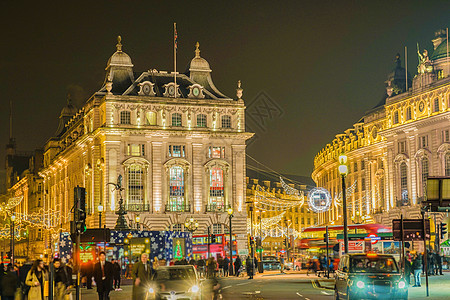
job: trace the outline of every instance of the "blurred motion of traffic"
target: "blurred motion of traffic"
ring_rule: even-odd
[[[450,202],[450,59],[447,4],[409,1],[380,5],[326,1],[319,3],[232,3],[212,5],[205,0],[198,3],[126,3],[90,4],[79,8],[19,9],[13,1],[2,5],[5,35],[0,57],[3,130],[5,166],[0,172],[0,299],[56,300],[245,299],[449,299],[450,289],[450,240],[448,234]]]

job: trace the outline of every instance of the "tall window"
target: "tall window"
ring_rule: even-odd
[[[218,223],[214,223],[216,224],[213,224],[212,233],[215,234],[220,234],[224,233],[222,231],[222,224]]]
[[[407,175],[407,166],[405,162],[402,162],[400,165],[400,177],[401,195],[401,199],[403,200],[407,200],[408,198],[408,194]]]
[[[357,172],[358,170],[358,165],[356,161],[354,164],[354,172]]]
[[[393,122],[394,124],[398,124],[399,122],[399,118],[398,111],[395,111],[393,117]]]
[[[222,168],[218,167],[212,167],[210,170],[210,177],[209,200],[209,210],[214,211],[225,211],[224,185],[224,179],[223,172]]]
[[[361,170],[364,170],[365,168],[365,162],[363,159],[361,162]]]
[[[420,137],[419,138],[419,142],[420,148],[424,148],[428,147],[428,136],[422,136]]]
[[[205,114],[198,114],[197,117],[197,127],[206,128],[207,126],[207,118]]]
[[[223,115],[225,116],[222,116],[222,128],[231,128],[231,116],[227,115]]]
[[[445,142],[448,142],[446,143],[450,142],[450,130],[448,129],[443,131],[442,132],[442,140],[443,144]]]
[[[172,211],[185,211],[185,196],[184,175],[184,171],[182,167],[178,166],[171,166],[169,173],[169,202],[167,210]]]
[[[146,112],[146,125],[156,125],[156,113],[154,112]]]
[[[137,204],[143,204],[144,195],[143,194],[144,190],[143,179],[143,171],[142,166],[134,164],[128,167],[128,205]]]
[[[185,150],[185,146],[183,145],[169,145],[169,157],[185,157],[186,155]]]
[[[177,127],[181,127],[182,125],[182,115],[179,113],[173,113],[172,116],[172,126]]]
[[[438,112],[439,110],[439,98],[435,98],[437,99],[434,99],[433,112]]]
[[[447,152],[445,156],[445,176],[450,176],[450,152]]]
[[[426,183],[429,173],[429,162],[427,157],[423,157],[421,165],[422,165],[422,180],[423,194],[425,191],[425,187]]]
[[[120,124],[131,124],[131,115],[130,111],[121,111],[120,114]]]
[[[412,118],[411,107],[407,107],[406,112],[406,120],[411,120]]]
[[[131,156],[144,156],[145,154],[145,145],[143,144],[128,144],[127,150],[127,154]]]
[[[179,223],[175,224],[173,224],[172,227],[172,231],[181,232],[183,231],[183,224]]]
[[[225,156],[225,147],[218,147],[210,146],[209,148],[208,157],[211,158],[224,158]]]
[[[366,186],[365,185],[365,178],[362,178],[361,181],[361,190],[364,191],[365,191]]]
[[[398,144],[398,152],[401,153],[406,153],[406,141],[400,141]]]

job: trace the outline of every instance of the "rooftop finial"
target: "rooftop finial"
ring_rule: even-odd
[[[117,42],[118,42],[116,45],[117,51],[122,51],[121,37],[120,34],[117,38]]]
[[[196,45],[195,56],[196,58],[200,58],[199,41],[198,43],[197,41]]]

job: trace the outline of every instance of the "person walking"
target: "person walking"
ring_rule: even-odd
[[[66,295],[70,294],[70,289],[72,285],[72,271],[69,267],[61,265],[61,261],[59,258],[55,258],[53,262],[54,268],[54,300],[64,300],[65,296]]]
[[[26,299],[27,296],[30,289],[30,286],[26,285],[25,281],[28,273],[31,269],[33,265],[33,262],[31,261],[26,261],[19,269],[19,279],[21,287],[22,297],[22,299]]]
[[[6,273],[2,276],[1,285],[2,290],[2,294],[1,299],[4,300],[14,300],[17,289],[19,286],[19,280],[17,274],[14,269],[14,267],[12,264],[8,264]]]
[[[249,256],[247,256],[246,261],[246,269],[247,275],[250,277],[247,279],[253,279],[253,261],[251,257]]]
[[[115,291],[119,291],[123,289],[120,288],[121,278],[121,267],[116,259],[112,261],[113,265],[113,273],[114,285],[114,289]]]
[[[217,263],[214,257],[210,257],[207,262],[206,268],[207,272],[207,278],[211,278],[215,277],[215,275],[217,267]]]
[[[148,287],[148,284],[150,281],[154,271],[151,264],[149,264],[148,259],[148,253],[143,253],[139,262],[135,263],[133,267],[132,274],[133,282],[132,299],[135,300],[145,299]]]
[[[285,262],[284,257],[282,254],[280,257],[280,272],[283,273],[284,273],[285,266]]]
[[[407,255],[405,255],[404,260],[404,274],[407,284],[408,282],[408,286],[409,286],[411,282],[410,281],[411,278],[410,278],[412,271],[412,264]]]
[[[442,268],[442,258],[438,251],[437,250],[435,254],[436,269],[435,267],[436,271],[436,275],[443,275]]]
[[[238,277],[239,277],[240,271],[241,265],[242,267],[242,262],[239,256],[237,256],[234,264],[235,276]]]
[[[113,287],[113,278],[114,270],[113,266],[111,262],[106,261],[106,254],[102,250],[99,254],[99,262],[94,265],[94,269],[93,274],[97,287],[98,299],[101,300],[109,300],[109,294]]]
[[[32,268],[30,270],[27,275],[25,283],[30,287],[28,294],[28,300],[44,300],[48,298],[48,274],[45,268],[43,260],[37,259],[33,264]]]
[[[422,271],[422,260],[420,254],[416,254],[413,260],[412,264],[412,268],[414,272],[415,285],[414,283],[413,287],[420,287],[421,285],[421,280],[420,276]]]
[[[230,261],[226,255],[223,261],[223,267],[224,277],[228,277],[229,275],[229,269]]]

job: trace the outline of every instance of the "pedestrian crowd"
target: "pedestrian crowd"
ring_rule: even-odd
[[[411,275],[413,275],[414,283],[413,287],[421,287],[421,275],[425,273],[425,262],[423,258],[424,253],[416,253],[412,254],[410,251],[406,251],[404,259],[404,268],[405,278],[408,284],[411,285]],[[429,276],[434,275],[443,275],[442,268],[442,258],[440,254],[436,251],[429,249],[427,252],[427,268]]]

